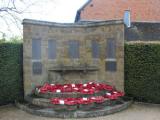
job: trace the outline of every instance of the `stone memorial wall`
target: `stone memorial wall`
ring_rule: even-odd
[[[124,26],[123,21],[119,20],[115,21],[93,22],[82,23],[68,24],[62,24],[50,22],[41,21],[25,19],[23,21],[23,59],[24,81],[24,87],[25,95],[30,94],[33,89],[37,86],[42,85],[46,82],[53,83],[84,83],[89,81],[104,82],[114,86],[119,90],[124,91]]]

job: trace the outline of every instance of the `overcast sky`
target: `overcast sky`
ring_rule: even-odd
[[[74,22],[75,16],[78,9],[88,1],[86,0],[26,0],[27,2],[25,5],[18,2],[15,4],[21,9],[22,9],[27,6],[27,4],[31,3],[35,3],[27,9],[27,13],[20,15],[21,20],[25,18],[30,19],[42,20],[56,22],[65,23],[69,23]],[[0,20],[0,22],[1,26],[0,31],[5,31],[6,34],[7,32],[7,36],[18,35],[22,35],[22,30],[19,30],[16,26],[12,24],[12,22],[9,23],[10,29],[9,31],[4,21]],[[22,28],[22,25],[19,26]]]

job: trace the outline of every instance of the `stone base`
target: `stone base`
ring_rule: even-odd
[[[16,103],[17,107],[29,113],[34,114],[40,116],[48,117],[65,118],[82,118],[95,117],[102,116],[118,112],[123,110],[127,108],[131,105],[132,101],[132,100],[130,101],[126,100],[128,101],[123,101],[123,103],[121,104],[117,104],[113,106],[106,106],[101,109],[92,110],[86,111],[79,110],[71,111],[56,111],[52,109],[54,108],[45,108],[36,106],[31,104],[25,103]]]

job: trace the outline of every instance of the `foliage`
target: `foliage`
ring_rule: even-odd
[[[11,42],[16,43],[22,43],[22,37],[20,36],[14,36],[16,37],[11,37],[10,40]]]
[[[4,38],[0,39],[0,43],[8,43],[6,42],[11,43],[9,42],[16,43],[22,43],[23,41],[22,42],[22,37],[20,36],[16,36],[12,37],[8,39]]]
[[[0,105],[5,104],[12,102],[14,102],[14,100],[23,100],[23,92],[22,75],[22,44],[20,43],[6,42],[8,43],[2,42],[4,43],[0,43]]]
[[[136,100],[146,102],[156,103],[160,103],[160,44],[131,44],[133,45],[126,44],[125,47],[125,91],[128,96],[131,96],[135,98]]]

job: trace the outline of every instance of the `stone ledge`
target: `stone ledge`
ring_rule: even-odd
[[[115,20],[103,21],[97,22],[99,21],[95,22],[87,22],[73,23],[61,23],[51,22],[38,20],[28,19],[23,19],[23,20],[22,24],[26,24],[39,25],[47,26],[60,27],[65,27],[69,28],[72,27],[87,27],[100,26],[107,25],[120,24],[124,24],[123,21],[124,20]]]
[[[68,106],[68,105],[55,105],[50,103],[50,100],[46,98],[35,98],[35,97],[26,96],[25,99],[29,103],[35,105],[35,106],[44,107],[44,108],[53,108],[54,109],[54,108],[58,108],[58,107],[64,106],[64,108],[66,108],[67,109],[68,107],[72,107],[72,106]],[[91,108],[91,109],[103,108],[104,106],[106,106],[106,105],[113,105],[117,103],[123,103],[124,101],[122,99],[118,99],[118,100],[110,101],[110,100],[105,100],[105,102],[104,103],[99,103],[99,104],[98,103],[93,103],[91,106],[93,107],[89,107],[89,109],[87,107],[86,105],[84,106],[85,108],[84,109],[88,109],[89,110]],[[83,109],[81,106],[82,106],[77,104],[77,105],[74,105],[73,107],[75,108],[76,107],[78,109],[79,108]],[[83,106],[83,105],[82,105]],[[90,105],[89,106],[90,106]],[[86,107],[85,106],[86,106]]]
[[[94,94],[83,94],[76,92],[71,92],[73,93],[68,92],[64,93],[66,92],[62,93],[56,93],[48,92],[44,94],[40,93],[39,94],[36,90],[35,92],[35,95],[39,97],[48,98],[60,97],[63,98],[70,98],[68,97],[72,98],[85,97],[97,96],[101,96],[105,95],[105,91],[100,91]]]
[[[102,108],[104,109],[99,109],[91,111],[79,111],[81,110],[73,111],[67,111],[57,112],[55,111],[51,108],[42,108],[35,106],[31,106],[28,104],[26,104],[16,103],[16,106],[21,109],[29,113],[34,114],[40,116],[48,117],[63,118],[84,118],[95,117],[102,116],[118,112],[123,110],[129,107],[132,103],[132,101],[128,101],[121,104],[117,105],[109,107],[109,106]]]

